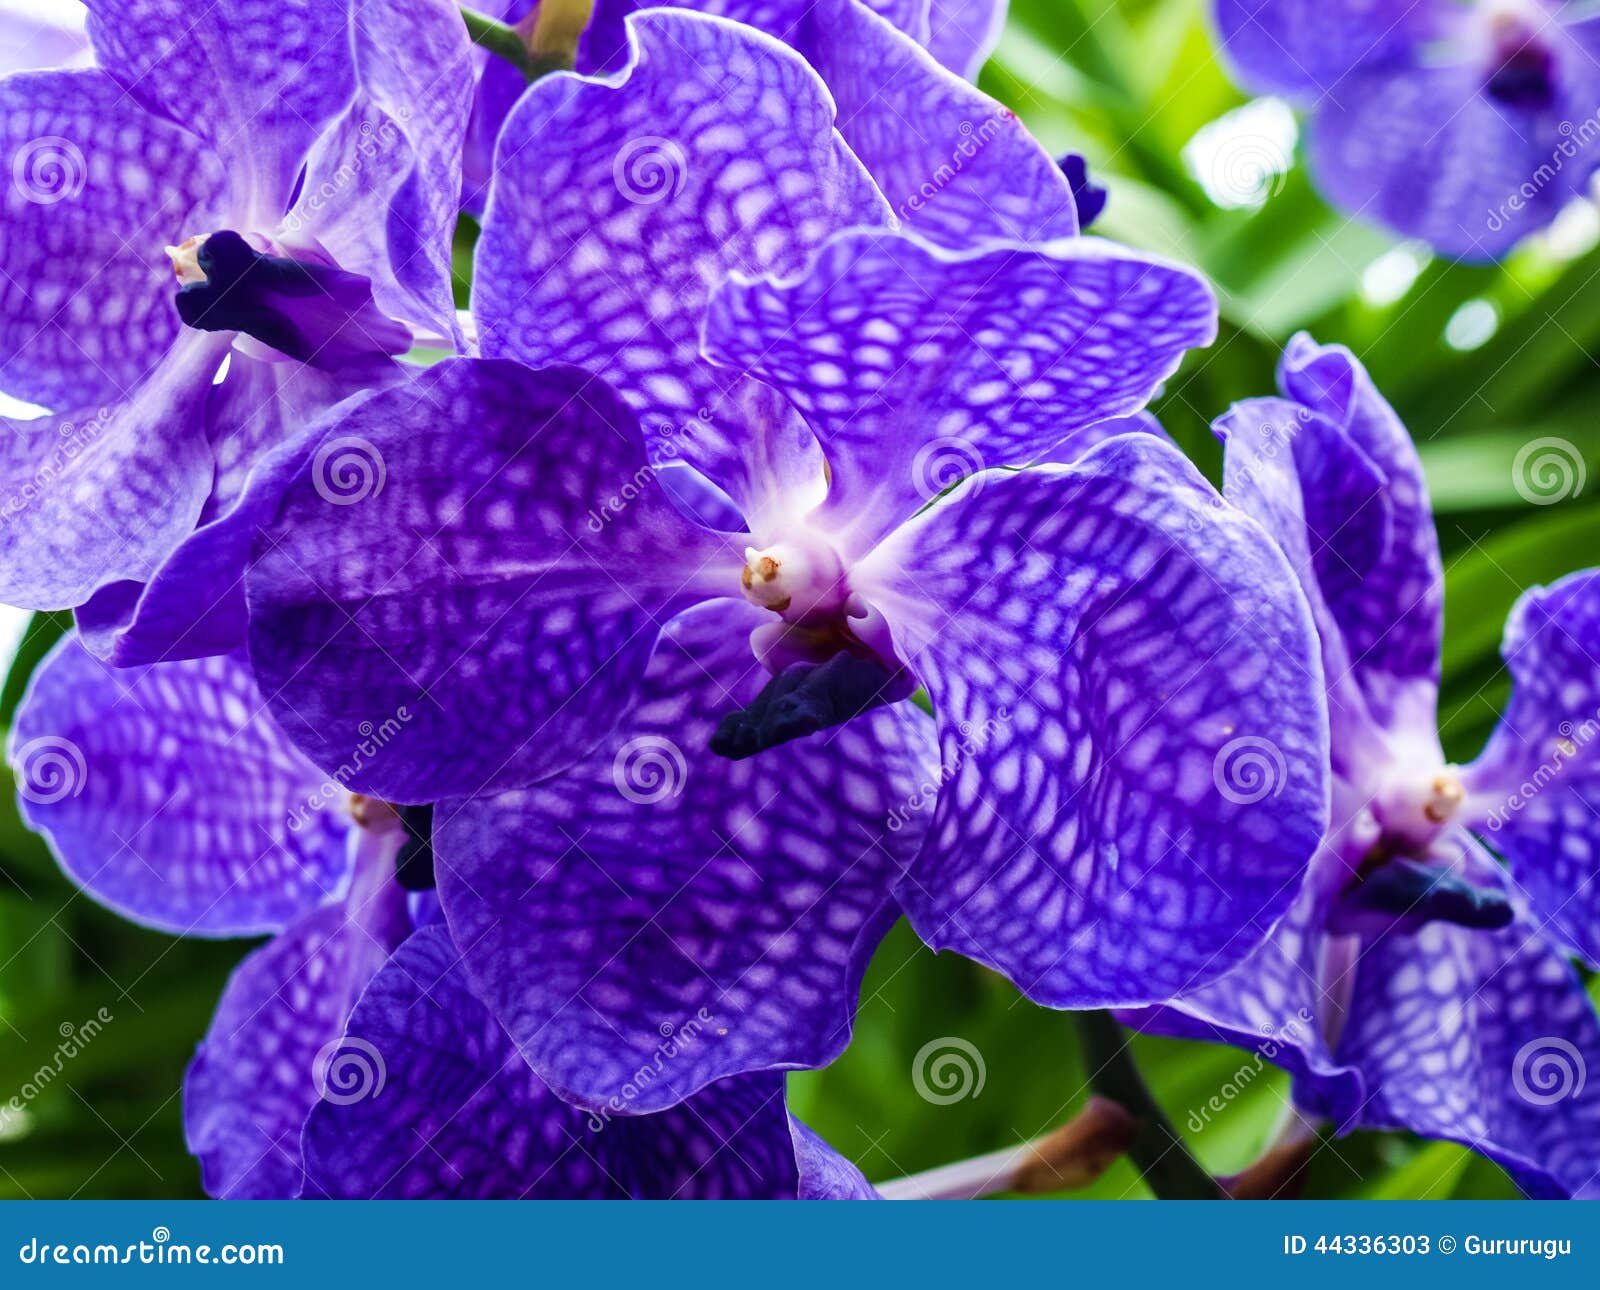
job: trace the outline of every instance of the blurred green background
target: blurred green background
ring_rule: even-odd
[[[1466,759],[1478,750],[1507,694],[1497,648],[1505,614],[1521,590],[1597,561],[1600,521],[1593,478],[1600,442],[1590,424],[1600,387],[1594,349],[1600,341],[1600,217],[1582,205],[1500,267],[1454,265],[1329,210],[1305,175],[1292,115],[1278,102],[1251,102],[1230,84],[1216,58],[1201,0],[1014,0],[1004,39],[980,83],[1027,122],[1053,152],[1082,151],[1112,197],[1097,232],[1199,266],[1215,281],[1222,304],[1222,333],[1213,349],[1193,356],[1154,407],[1169,430],[1214,479],[1220,460],[1208,423],[1233,400],[1270,392],[1278,349],[1295,329],[1351,346],[1417,438],[1433,492],[1448,579],[1443,714],[1447,753]],[[135,928],[74,893],[39,841],[23,830],[8,790],[0,804],[0,1101],[55,1061],[63,1031],[106,1009],[115,1017],[0,1133],[0,1196],[158,1197],[198,1195],[198,1171],[182,1147],[180,1078],[229,970],[250,944],[175,939]],[[882,947],[866,982],[854,1046],[833,1068],[791,1076],[794,1110],[878,1181],[1032,1138],[1066,1120],[1089,1095],[1071,1018],[1030,1006],[1001,980],[965,961],[922,951],[902,924]],[[1132,1047],[1151,1086],[1202,1162],[1222,1174],[1254,1159],[1283,1109],[1287,1081],[1234,1049],[1139,1037]],[[1304,1190],[1308,1196],[1489,1197],[1517,1195],[1500,1170],[1456,1146],[1365,1133],[1318,1147]],[[981,1093],[946,1105],[925,1101],[912,1082],[913,1059],[926,1043],[950,1035],[974,1045],[984,1062]],[[1565,441],[1582,459],[1554,504],[1519,493],[1513,465],[1524,446],[1545,437]],[[63,626],[58,615],[13,625],[22,642],[0,704],[7,725],[29,671]],[[1196,1134],[1185,1127],[1190,1115],[1248,1066],[1242,1092]],[[1084,1195],[1138,1197],[1150,1194],[1131,1167],[1121,1162]]]

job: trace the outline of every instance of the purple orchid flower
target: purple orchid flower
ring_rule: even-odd
[[[833,230],[882,220],[883,198],[832,129],[825,90],[805,62],[747,27],[666,11],[634,19],[639,56],[628,77],[602,84],[561,76],[533,87],[508,125],[477,267],[484,359],[445,361],[404,389],[375,393],[325,429],[373,445],[389,464],[386,489],[334,519],[307,468],[288,482],[249,578],[251,658],[285,728],[320,764],[339,762],[366,711],[405,703],[416,715],[350,782],[396,802],[491,797],[439,806],[440,901],[478,989],[541,1076],[566,1099],[602,1106],[667,1025],[707,1009],[720,1034],[642,1095],[642,1109],[662,1109],[724,1075],[827,1061],[844,1046],[861,974],[899,899],[922,936],[1001,968],[1035,998],[1058,1007],[1158,998],[1241,957],[1284,908],[1325,819],[1325,723],[1313,628],[1280,553],[1155,434],[1118,433],[1189,348],[1212,338],[1215,301],[1195,275],[1085,239],[956,250],[883,229]],[[1281,730],[1287,786],[1268,808],[1228,800],[1212,770],[1223,745],[1265,729]],[[676,168],[642,196],[618,158],[645,134]],[[905,698],[922,684],[938,714],[943,766]],[[539,123],[539,166],[513,164]],[[635,760],[667,778],[629,777]]]
[[[307,762],[274,725],[244,664],[225,656],[125,669],[109,668],[69,636],[38,669],[16,717],[10,751],[24,817],[48,842],[65,871],[89,896],[137,922],[177,934],[216,936],[274,935],[236,970],[186,1082],[185,1125],[208,1191],[218,1196],[293,1197],[300,1185],[299,1129],[317,1096],[311,1065],[319,1050],[336,1039],[361,987],[411,928],[393,873],[403,835],[378,803],[352,813],[350,795]]]
[[[1006,19],[1008,0],[929,0],[929,33],[925,46],[941,64],[967,80],[974,80],[999,42]]]
[[[1071,190],[1041,147],[1012,113],[961,78],[991,49],[1004,14],[997,0],[839,0],[684,0],[668,9],[716,15],[770,33],[801,53],[826,83],[836,109],[836,126],[904,223],[930,236],[964,241],[985,234],[1024,240],[1069,236],[1077,231]],[[599,0],[575,52],[577,71],[591,77],[622,75],[632,62],[629,33],[636,13],[661,7],[634,0]],[[467,170],[488,184],[486,145],[492,145],[522,88],[520,75],[507,67],[488,67],[480,85]],[[672,180],[673,157],[640,145],[620,160],[635,184]],[[525,111],[518,130],[501,145],[500,164],[509,167],[526,147],[545,147],[544,122]],[[507,16],[524,16],[531,6],[512,2]],[[721,96],[727,85],[704,85],[707,96]],[[559,100],[543,95],[544,112]]]
[[[1358,0],[1217,0],[1217,20],[1229,59],[1251,90],[1283,94],[1306,104],[1312,113],[1309,152],[1313,174],[1333,205],[1427,242],[1446,254],[1469,260],[1497,259],[1525,235],[1547,225],[1564,203],[1583,193],[1597,162],[1585,154],[1600,97],[1600,25],[1587,5],[1558,0],[1415,0],[1377,10]]]
[[[793,0],[677,0],[669,6],[654,5],[640,0],[599,0],[579,46],[578,71],[615,70],[627,62],[625,23],[630,15],[653,7],[680,7],[742,22],[772,34],[805,53],[810,43],[826,37],[828,27],[843,23],[836,37],[875,29],[851,24],[845,6],[820,8]],[[859,0],[859,8],[874,12],[957,76],[971,82],[998,42],[1005,19],[1006,0]],[[898,59],[884,65],[886,83],[917,65]],[[842,117],[850,116],[848,108],[840,108]]]
[[[406,897],[406,857],[432,845],[386,803],[353,797],[313,769],[275,727],[245,667],[226,656],[112,670],[69,637],[40,668],[18,715],[11,748],[24,814],[86,893],[138,922],[183,935],[274,935],[235,970],[185,1080],[185,1128],[209,1194],[230,1198],[290,1198],[300,1195],[871,1195],[859,1174],[784,1111],[781,1078],[729,1080],[668,1115],[642,1116],[626,1103],[597,1114],[565,1106],[534,1076],[482,1005],[469,996],[431,898]],[[658,1033],[656,1059],[663,1062],[692,1047],[704,1023],[694,1018],[671,1043]],[[386,739],[399,715],[376,726],[371,739]]]
[[[0,599],[27,607],[75,607],[94,600],[87,616],[92,643],[109,656],[145,615],[140,593],[179,544],[231,512],[256,461],[322,409],[364,385],[393,378],[390,356],[409,347],[413,333],[454,335],[448,248],[459,192],[459,143],[470,89],[466,37],[455,9],[439,0],[355,0],[261,5],[222,0],[197,13],[178,0],[94,0],[88,26],[98,65],[85,70],[20,73],[0,80],[0,146],[13,162],[0,267],[9,286],[0,327],[0,389],[48,409],[50,416],[3,423],[4,525],[0,527]],[[142,655],[158,658],[186,626],[181,620],[143,628],[162,639]],[[189,587],[191,603],[210,604],[218,589]]]
[[[860,1173],[787,1112],[781,1075],[751,1075],[723,1081],[673,1110],[639,1116],[626,1107],[603,1115],[566,1105],[530,1070],[491,1013],[474,997],[457,948],[442,925],[415,931],[374,978],[356,1006],[334,1063],[351,1067],[351,1086],[319,1101],[305,1124],[306,1196],[342,1198],[603,1199],[864,1199],[876,1196]],[[669,1065],[697,1039],[658,1036],[657,1062]]]
[[[839,129],[903,219],[931,234],[975,235],[990,227],[1005,238],[1065,237],[1075,232],[1072,193],[1051,176],[1043,151],[1013,114],[969,83],[998,40],[1006,12],[1003,0],[740,0],[675,0],[662,6],[640,0],[600,0],[577,43],[576,66],[583,75],[615,74],[629,66],[629,23],[635,13],[653,8],[680,8],[743,22],[794,46],[826,80],[837,104]],[[496,139],[525,86],[515,67],[490,59],[479,81],[467,143],[467,207],[477,212],[488,197]],[[528,0],[510,0],[498,17],[523,20],[537,7]],[[660,161],[647,154],[641,159],[647,175]],[[959,194],[935,200],[952,188]]]
[[[1302,892],[1275,934],[1247,963],[1210,985],[1186,991],[1169,1007],[1128,1016],[1138,1027],[1253,1047],[1294,1074],[1296,1104],[1337,1127],[1399,1128],[1463,1143],[1499,1161],[1531,1195],[1569,1195],[1593,1191],[1600,1166],[1600,1089],[1586,1089],[1585,1072],[1600,1063],[1600,1024],[1567,953],[1595,962],[1600,948],[1600,888],[1596,860],[1600,806],[1600,666],[1588,651],[1600,619],[1600,575],[1588,571],[1526,594],[1512,612],[1503,649],[1516,688],[1505,716],[1480,757],[1466,768],[1446,765],[1436,728],[1443,588],[1439,552],[1420,464],[1404,428],[1351,354],[1299,336],[1290,342],[1279,371],[1281,397],[1238,404],[1216,425],[1227,446],[1225,495],[1272,531],[1298,572],[1320,628],[1332,730],[1333,824]]]

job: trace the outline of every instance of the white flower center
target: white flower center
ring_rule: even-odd
[[[746,561],[739,577],[744,595],[751,603],[776,613],[790,623],[813,625],[822,618],[842,612],[849,594],[841,561],[829,543],[809,534],[799,538],[781,541],[763,549],[745,548]]]
[[[1372,806],[1384,834],[1398,842],[1420,850],[1430,845],[1459,812],[1466,796],[1457,766],[1443,765],[1432,771],[1419,774],[1413,769],[1395,766],[1381,782]]]
[[[177,246],[165,245],[164,250],[171,261],[175,275],[179,283],[185,286],[205,281],[207,277],[200,267],[198,259],[198,252],[205,239],[204,235],[190,236]]]

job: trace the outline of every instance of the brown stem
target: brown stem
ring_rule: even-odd
[[[1035,1194],[1084,1188],[1101,1176],[1127,1149],[1138,1127],[1134,1118],[1117,1103],[1097,1095],[1072,1120],[1038,1139],[879,1185],[879,1191],[889,1199],[974,1199],[1002,1192]]]

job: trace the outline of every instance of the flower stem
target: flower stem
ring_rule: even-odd
[[[471,42],[515,66],[530,83],[548,73],[571,65],[566,59],[535,53],[524,34],[518,28],[489,17],[464,5],[459,8]]]
[[[1226,1195],[1215,1179],[1193,1158],[1177,1131],[1170,1124],[1145,1083],[1129,1051],[1129,1041],[1114,1018],[1104,1010],[1075,1013],[1091,1085],[1097,1093],[1118,1103],[1132,1115],[1138,1124],[1127,1153],[1157,1197],[1167,1199],[1219,1199]]]
[[[1072,1120],[1038,1139],[885,1183],[877,1188],[886,1199],[976,1199],[1002,1192],[1031,1194],[1080,1189],[1095,1181],[1127,1148],[1138,1126],[1133,1116],[1114,1102],[1094,1096]]]

